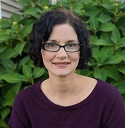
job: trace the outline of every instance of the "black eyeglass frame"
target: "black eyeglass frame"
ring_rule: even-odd
[[[64,48],[68,45],[70,44],[63,45],[55,44],[55,45],[59,46],[59,49],[55,51],[52,51],[45,49],[44,45],[47,44],[51,44],[49,43],[43,42],[42,44],[42,48],[47,51],[52,52],[58,52],[62,46],[66,52],[70,52],[71,53],[80,51],[82,44],[78,44],[72,43],[71,44],[79,45],[79,47],[80,45],[79,50],[75,51],[68,51]]]

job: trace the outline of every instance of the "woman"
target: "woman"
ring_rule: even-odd
[[[12,111],[11,117],[9,123],[9,128],[125,128],[125,111],[121,95],[119,93],[113,86],[107,83],[100,80],[84,76],[79,75],[76,73],[76,69],[83,69],[85,66],[91,55],[91,51],[89,47],[88,38],[88,33],[86,29],[81,20],[77,17],[70,11],[61,9],[57,9],[46,13],[35,23],[31,34],[30,41],[31,42],[30,55],[33,60],[35,65],[42,67],[44,67],[48,70],[49,78],[45,80],[41,81],[30,87],[20,92],[16,97]]]

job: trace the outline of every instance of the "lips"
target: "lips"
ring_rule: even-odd
[[[69,62],[53,62],[54,65],[60,67],[65,67],[71,63]]]

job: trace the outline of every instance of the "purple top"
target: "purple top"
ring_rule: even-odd
[[[86,99],[79,103],[71,106],[66,107],[57,105],[50,101],[44,94],[41,90],[40,88],[40,84],[41,82],[36,83],[36,84],[31,86],[28,88],[21,91],[17,96],[14,103],[12,111],[10,120],[9,121],[9,127],[12,128],[125,128],[125,111],[121,95],[119,93],[113,86],[107,83],[100,80],[98,80],[97,84],[92,92]]]

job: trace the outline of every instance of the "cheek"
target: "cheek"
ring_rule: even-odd
[[[49,52],[42,50],[41,49],[41,53],[43,60],[43,62],[46,63],[46,61],[52,61],[54,57],[54,55],[49,53]]]
[[[79,61],[80,56],[79,53],[77,53],[72,55],[71,56],[72,60],[75,61]]]

